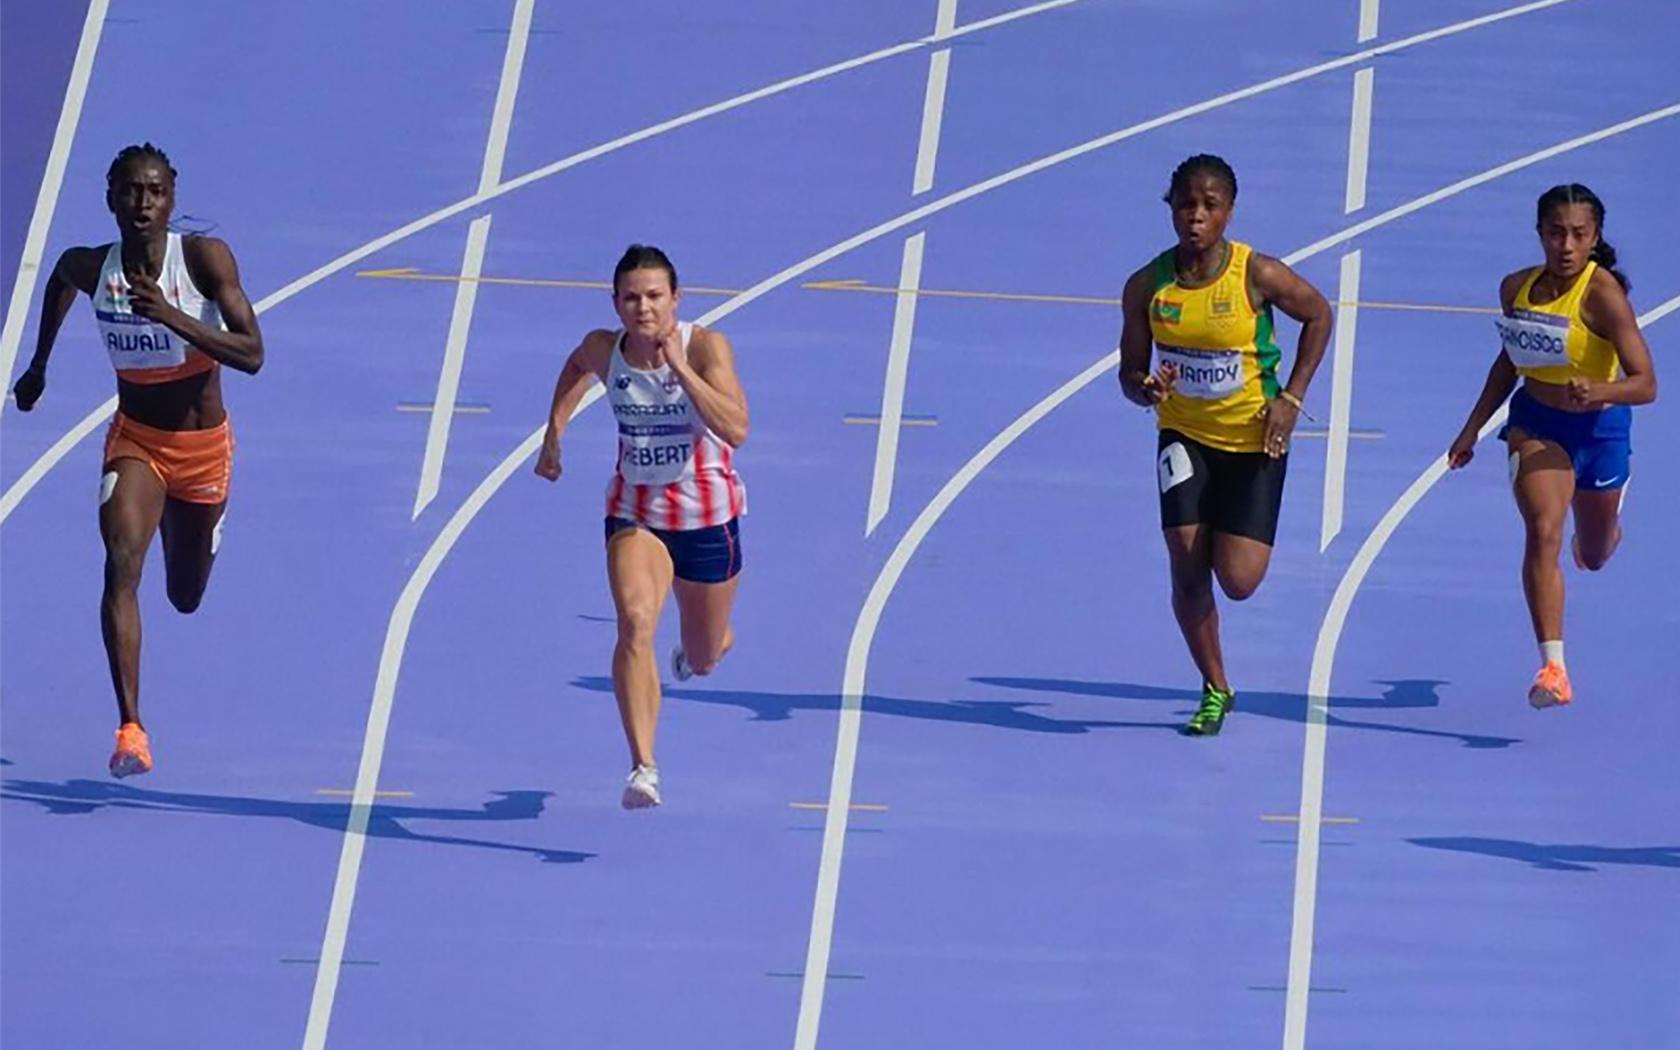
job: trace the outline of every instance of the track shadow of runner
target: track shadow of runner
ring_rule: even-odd
[[[1466,747],[1476,749],[1500,749],[1522,742],[1517,738],[1455,732],[1352,719],[1337,715],[1336,711],[1354,709],[1388,711],[1439,708],[1438,686],[1448,684],[1445,680],[1423,679],[1395,680],[1375,680],[1375,684],[1389,687],[1378,697],[1329,697],[1327,723],[1332,728],[1383,732],[1457,740]],[[1058,679],[985,676],[970,678],[973,682],[1007,688],[1131,700],[1182,702],[1191,706],[1182,713],[1188,714],[1201,695],[1192,690],[1119,682],[1098,682]],[[1251,715],[1304,723],[1308,706],[1305,694],[1239,690],[1235,717]]]
[[[351,808],[348,802],[299,802],[239,796],[197,794],[150,790],[116,782],[76,779],[60,783],[15,779],[0,780],[0,800],[34,803],[53,815],[79,815],[107,808],[190,814],[286,819],[337,833],[344,832]],[[370,837],[513,852],[530,855],[548,863],[579,863],[596,855],[588,852],[545,849],[464,837],[428,834],[409,830],[402,820],[432,820],[477,823],[534,820],[540,816],[550,791],[493,791],[496,797],[474,810],[375,803],[368,816],[367,833]]]
[[[926,720],[957,722],[1020,731],[1062,734],[1082,734],[1101,728],[1177,729],[1176,723],[1057,719],[1028,709],[1052,707],[1049,702],[958,700],[944,702],[904,699],[866,695],[862,701],[865,712]],[[662,694],[668,699],[740,708],[752,713],[754,721],[787,721],[797,712],[838,712],[841,699],[835,694],[800,694],[665,687]],[[602,677],[579,677],[572,684],[591,691],[612,693],[611,679]]]
[[[1199,700],[1199,692],[1143,685],[1036,678],[974,677],[971,682],[1008,688],[1132,700],[1184,702],[1185,708],[1174,712],[1175,721],[1158,721],[1054,718],[1033,708],[1052,708],[1049,702],[990,700],[930,701],[866,695],[862,701],[865,713],[990,726],[1008,730],[1063,734],[1083,734],[1099,729],[1152,729],[1178,731]],[[838,695],[718,690],[666,687],[664,696],[678,700],[742,708],[752,713],[754,721],[786,721],[799,711],[838,711]],[[1414,709],[1440,706],[1436,688],[1443,680],[1416,679],[1378,682],[1389,687],[1380,698],[1331,697],[1331,708]],[[1520,741],[1513,738],[1458,733],[1347,719],[1331,713],[1327,723],[1334,727],[1454,739],[1471,748],[1503,748]],[[1240,694],[1237,713],[1304,722],[1307,702],[1305,695],[1246,691]],[[596,676],[575,678],[573,685],[597,692],[612,692],[611,679]]]
[[[1487,856],[1525,862],[1540,870],[1582,872],[1594,872],[1598,863],[1680,869],[1680,846],[1632,847],[1611,847],[1577,844],[1549,844],[1476,837],[1407,838],[1410,843],[1428,848],[1481,854]]]

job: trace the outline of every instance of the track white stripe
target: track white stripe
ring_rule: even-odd
[[[442,364],[431,410],[412,518],[417,518],[433,500],[439,490],[477,294],[492,218],[487,214],[475,219],[469,226],[460,272],[464,280],[457,284]],[[516,0],[482,163],[478,193],[484,193],[499,185],[533,17],[535,0]]]
[[[509,31],[509,41],[506,49],[478,186],[479,194],[491,191],[501,182],[506,151],[515,104],[522,79],[522,73],[534,12],[535,0],[516,0]]]
[[[64,99],[15,276],[5,320],[0,332],[0,381],[10,386],[13,368],[39,275],[47,237],[60,193],[108,10],[109,0],[93,0],[89,5],[67,84]],[[0,391],[0,413],[11,399]]]
[[[1331,403],[1326,456],[1320,551],[1324,552],[1341,529],[1343,520],[1345,481],[1347,462],[1362,253],[1356,250],[1344,255],[1341,261],[1336,322],[1333,347]]]
[[[1351,213],[1364,207],[1366,200],[1366,188],[1369,160],[1374,78],[1374,68],[1368,67],[1355,71],[1352,110],[1350,125],[1345,211]]]
[[[1323,801],[1327,706],[1336,651],[1354,597],[1377,557],[1408,514],[1448,471],[1445,454],[1437,458],[1399,497],[1364,541],[1339,583],[1318,633],[1309,679],[1309,701],[1304,743],[1295,885],[1283,1050],[1304,1050],[1315,926],[1320,821]],[[1637,319],[1642,328],[1651,325],[1680,306],[1680,295]],[[1503,405],[1478,433],[1478,442],[1497,431],[1507,419],[1508,407]]]
[[[469,226],[460,272],[464,279],[456,283],[454,302],[436,391],[431,410],[419,484],[411,517],[416,519],[435,498],[440,488],[442,470],[455,408],[473,314],[492,220],[492,215],[484,215],[474,220]]]
[[[395,603],[384,640],[352,800],[321,950],[304,1042],[304,1050],[321,1050],[325,1047],[365,843],[368,816],[375,801],[382,758],[404,652],[420,598],[457,540],[485,503],[539,447],[543,430],[537,429],[478,485],[458,508],[428,548]],[[587,392],[574,414],[581,413],[605,393],[598,383]]]
[[[1375,37],[1378,33],[1379,7],[1380,0],[1361,0],[1358,34],[1357,40],[1362,43]]]
[[[931,55],[924,99],[924,107],[913,184],[913,194],[919,195],[931,189],[934,178],[949,72],[950,52],[948,48],[937,51]]]
[[[55,442],[19,480],[0,497],[0,523],[6,519],[51,465],[56,463],[84,438],[112,417],[117,407],[117,398],[113,396],[88,414]]]
[[[865,537],[871,536],[890,508],[905,389],[926,236],[924,230],[906,239],[901,258],[901,269],[886,374],[883,385],[881,416],[877,432],[877,446],[866,518]],[[934,177],[950,61],[950,48],[942,48],[930,56],[912,191],[917,196],[931,189]],[[935,38],[947,37],[955,23],[957,0],[940,0],[936,15]]]
[[[886,375],[884,381],[875,462],[866,523],[866,536],[871,535],[890,507],[908,368],[922,266],[925,232],[918,232],[906,240],[903,251]]]
[[[862,607],[849,644],[842,691],[842,701],[815,896],[794,1046],[796,1050],[815,1050],[827,977],[836,903],[861,723],[861,711],[869,651],[884,608],[910,559],[945,511],[978,475],[1027,430],[1085,386],[1118,366],[1119,355],[1117,350],[1092,364],[1013,421],[959,469],[920,513],[893,550],[876,579]]]
[[[796,76],[648,127],[572,155],[422,217],[346,253],[259,300],[253,307],[259,315],[356,263],[415,234],[505,194],[642,141],[801,86],[950,39],[954,39],[1069,6],[1081,0],[1048,0],[959,27],[945,36],[922,37]],[[54,468],[68,448],[61,439],[29,468],[0,501],[15,507],[47,472]],[[89,420],[105,411],[103,405],[89,414],[76,428],[83,431]]]

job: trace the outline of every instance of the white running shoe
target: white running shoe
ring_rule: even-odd
[[[650,765],[637,765],[630,775],[622,795],[621,804],[625,810],[643,809],[659,806],[662,801],[659,789],[659,776],[657,767]]]
[[[682,647],[680,643],[672,652],[670,659],[670,667],[673,675],[678,682],[685,682],[692,678],[695,673],[686,658]]]

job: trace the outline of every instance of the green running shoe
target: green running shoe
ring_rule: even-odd
[[[1205,681],[1200,703],[1197,711],[1186,724],[1183,731],[1186,735],[1197,736],[1217,735],[1220,731],[1227,713],[1235,708],[1235,693],[1220,690]]]

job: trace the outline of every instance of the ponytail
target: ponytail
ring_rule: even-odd
[[[1590,259],[1612,275],[1622,287],[1624,293],[1630,290],[1631,284],[1627,276],[1617,268],[1617,253],[1613,247],[1608,241],[1604,240],[1601,231],[1599,239],[1590,253]]]

